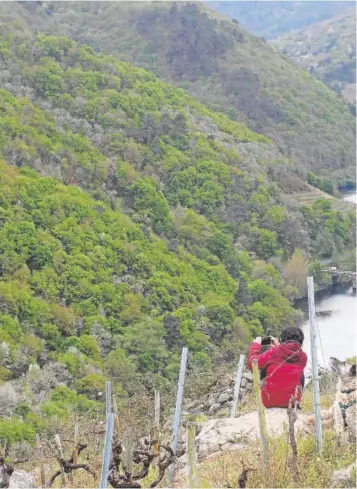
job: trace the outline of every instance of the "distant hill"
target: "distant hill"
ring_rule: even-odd
[[[297,31],[286,34],[273,41],[272,44],[294,61],[327,84],[345,97],[347,101],[353,103],[356,98],[355,90],[356,86],[356,13],[355,8],[350,8],[332,18]]]
[[[223,14],[232,18],[237,19],[240,24],[249,31],[259,36],[262,36],[269,40],[277,37],[296,29],[300,29],[332,17],[350,7],[353,2],[343,1],[272,1],[267,0],[263,1],[249,1],[207,2],[209,6]]]
[[[312,170],[320,174],[328,173],[330,177],[337,169],[354,175],[355,159],[355,140],[354,117],[337,96],[320,82],[301,70],[262,40],[249,34],[236,24],[210,10],[203,4],[188,3],[138,2],[67,2],[42,3],[25,2],[20,4],[1,3],[0,7],[3,29],[21,30],[28,29],[68,35],[81,43],[89,44],[96,50],[114,54],[122,59],[149,70],[161,78],[182,88],[214,110],[224,112],[233,120],[241,121],[253,130],[273,139],[283,153],[296,161],[301,171]]]

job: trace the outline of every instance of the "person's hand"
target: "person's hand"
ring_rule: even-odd
[[[273,338],[273,345],[276,346],[280,345],[278,338]]]
[[[255,342],[261,344],[262,338],[260,337],[256,337],[254,341]]]

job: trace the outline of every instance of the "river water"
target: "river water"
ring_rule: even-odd
[[[318,354],[318,363],[322,366],[327,366],[328,360],[331,356],[335,357],[341,360],[357,355],[357,331],[356,324],[357,318],[356,295],[351,288],[347,290],[337,292],[316,300],[315,304],[316,308],[316,320],[319,334],[317,346]],[[302,327],[305,337],[303,349],[308,356],[310,364],[310,340],[308,314],[308,305],[307,300],[298,307],[303,309],[306,315],[306,319]],[[329,311],[330,315],[321,317],[317,314],[321,311]]]
[[[343,198],[343,200],[357,204],[357,194],[355,193],[348,195]]]
[[[331,311],[330,315],[326,317],[316,317],[318,328],[320,335],[321,343],[318,336],[318,360],[320,365],[324,367],[324,358],[327,365],[329,357],[333,356],[341,360],[357,355],[357,306],[356,295],[351,288],[326,295],[319,299],[315,298],[316,304],[316,312],[325,311]],[[298,306],[305,311],[306,319],[302,327],[305,335],[305,339],[303,347],[308,356],[310,364],[310,341],[308,315],[308,306],[307,300]],[[347,201],[357,203],[357,194],[353,193],[343,198]]]

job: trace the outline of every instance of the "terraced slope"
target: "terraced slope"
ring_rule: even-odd
[[[341,212],[346,213],[354,210],[355,206],[353,203],[334,197],[320,190],[310,186],[310,190],[305,192],[298,192],[291,196],[288,197],[292,198],[302,206],[310,206],[320,199],[328,199],[332,206],[332,209],[337,212]]]

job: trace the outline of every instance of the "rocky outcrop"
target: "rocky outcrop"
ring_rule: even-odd
[[[217,382],[204,397],[193,401],[187,399],[184,409],[184,416],[195,415],[204,415],[208,417],[226,417],[229,415],[233,401],[235,379],[229,375],[225,375],[218,380]],[[253,380],[253,376],[251,372],[247,371],[243,373],[240,387],[239,400],[244,403],[244,399],[248,391],[252,390]]]
[[[345,469],[339,470],[334,472],[329,484],[329,487],[332,488],[342,487],[341,484],[343,484],[343,487],[353,487],[352,482],[353,484],[352,477],[352,472],[355,467],[356,470],[356,464],[354,463]],[[345,484],[349,482],[351,482],[351,486],[346,486]]]
[[[200,461],[212,455],[224,451],[229,451],[243,448],[249,443],[259,438],[259,421],[257,411],[253,411],[235,418],[217,419],[211,419],[201,424],[196,438],[196,442],[198,447],[198,460]],[[277,436],[283,433],[287,427],[288,421],[287,410],[276,408],[274,409],[265,410],[265,415],[268,433],[272,436]],[[306,431],[305,425],[308,415],[299,413],[298,418],[295,424],[295,431]]]
[[[215,457],[227,452],[244,449],[249,445],[259,440],[259,420],[257,411],[252,411],[236,418],[214,419],[210,419],[202,423],[197,423],[196,434],[196,455],[198,464],[212,457]],[[269,436],[278,436],[286,432],[288,425],[287,409],[273,408],[265,410],[266,423]],[[309,415],[305,413],[298,412],[297,420],[295,423],[295,433],[307,433],[306,427]],[[186,454],[178,460],[177,465],[178,471],[177,475],[178,479],[184,474],[186,459]],[[182,432],[182,440],[186,440],[186,434]]]
[[[27,472],[23,470],[15,470],[11,476],[9,485],[7,487],[10,489],[30,489],[38,487],[35,483],[35,477],[31,472]],[[1,484],[0,487],[2,487]]]

